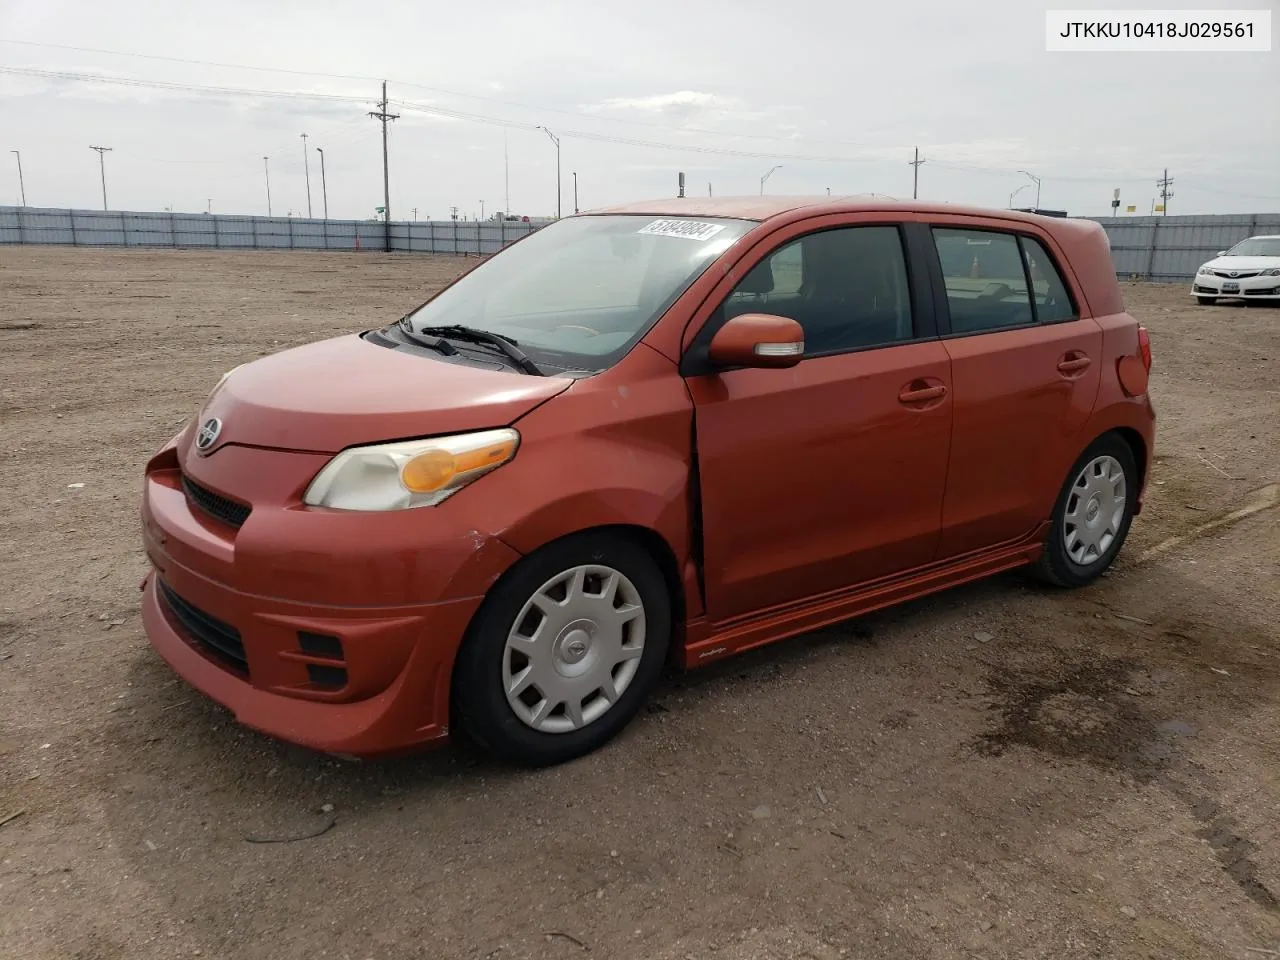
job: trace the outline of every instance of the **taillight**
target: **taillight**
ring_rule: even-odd
[[[1138,336],[1140,352],[1144,367],[1149,374],[1152,366],[1152,355],[1149,334],[1145,326],[1139,325],[1138,330]]]

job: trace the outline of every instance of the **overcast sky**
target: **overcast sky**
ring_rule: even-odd
[[[874,193],[911,197],[913,146],[921,148],[920,197],[1005,207],[1030,170],[1042,179],[1040,205],[1082,215],[1106,215],[1113,190],[1148,213],[1164,166],[1175,179],[1170,213],[1280,211],[1280,41],[1269,54],[1045,53],[1045,9],[1071,6],[1034,0],[894,0],[890,2],[595,0],[362,0],[223,0],[201,4],[156,0],[0,0],[0,204],[19,201],[15,151],[20,149],[29,205],[95,208],[103,203],[95,145],[104,146],[109,205],[121,209],[266,213],[263,157],[268,155],[273,213],[307,214],[303,132],[307,134],[313,213],[323,212],[319,148],[323,148],[330,217],[371,218],[382,201],[380,124],[370,118],[381,77],[389,80],[392,212],[396,219],[479,215],[503,209],[508,188],[512,213],[547,216],[556,209],[556,149],[539,124],[560,136],[564,213],[572,212],[575,170],[581,208],[675,194],[678,170],[686,172],[689,194],[755,194],[770,167],[769,193]],[[1277,0],[1164,2],[1164,7],[1277,9]],[[223,93],[69,79],[69,74],[240,91]],[[1079,6],[1122,10],[1139,4],[1094,0]],[[326,96],[328,100],[246,94],[244,90]],[[1018,207],[1035,201],[1032,184],[1013,198]],[[59,72],[57,79],[12,71]]]

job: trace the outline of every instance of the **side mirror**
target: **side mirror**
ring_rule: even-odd
[[[1218,250],[1216,256],[1220,257],[1225,255],[1228,252],[1225,250]]]
[[[709,346],[709,358],[715,364],[726,367],[776,368],[792,367],[801,361],[804,354],[804,333],[799,323],[789,318],[765,314],[744,314],[728,320],[714,336]]]

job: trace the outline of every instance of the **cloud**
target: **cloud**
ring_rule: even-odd
[[[671,93],[628,98],[616,97],[582,107],[585,112],[594,113],[625,111],[635,111],[652,114],[684,113],[704,109],[728,109],[737,105],[737,100],[703,92],[685,90]]]

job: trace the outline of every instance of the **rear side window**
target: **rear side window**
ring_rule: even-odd
[[[1075,319],[1078,315],[1067,287],[1047,250],[1039,241],[1023,235],[1020,239],[1034,293],[1036,319],[1041,323],[1049,323]]]
[[[1035,321],[1024,266],[1017,239],[1014,235],[990,231],[935,228],[933,234],[943,274],[953,333],[972,333],[1030,324]]]

